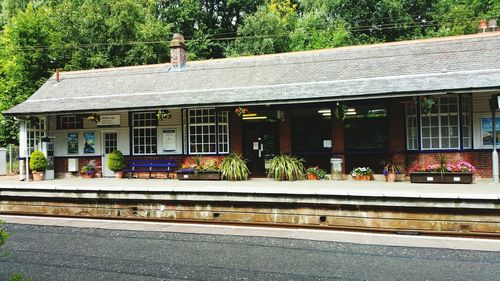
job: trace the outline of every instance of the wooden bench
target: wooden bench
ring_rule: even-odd
[[[128,161],[127,166],[124,172],[128,173],[128,178],[133,178],[135,173],[137,173],[137,177],[139,177],[139,173],[143,172],[149,174],[150,179],[154,172],[156,179],[156,173],[167,173],[167,179],[171,172],[175,172],[175,168],[177,165],[175,160],[169,159],[132,159]]]

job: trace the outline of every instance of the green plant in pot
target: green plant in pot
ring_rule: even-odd
[[[277,180],[283,181],[287,180],[288,181],[300,180],[304,179],[304,175],[305,173],[303,164],[304,160],[287,154],[283,154],[277,156],[271,160],[269,164],[268,175],[269,178],[273,178]]]
[[[383,168],[383,174],[385,175],[387,183],[388,182],[395,182],[396,180],[397,175],[403,173],[404,169],[404,167],[396,162],[392,160],[385,160],[381,162],[381,164]]]
[[[116,178],[123,178],[123,171],[126,165],[124,156],[121,151],[117,150],[116,150],[109,154],[108,163],[108,168],[114,172]]]
[[[221,179],[226,179],[232,181],[238,181],[247,180],[249,175],[249,170],[246,164],[246,160],[239,154],[232,153],[225,157],[222,161],[219,167],[221,174]]]
[[[40,151],[35,151],[30,155],[29,166],[32,171],[34,181],[42,181],[43,179],[43,173],[46,169],[48,164],[47,165],[47,160],[44,154]]]

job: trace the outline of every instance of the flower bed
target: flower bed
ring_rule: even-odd
[[[220,180],[220,175],[219,171],[214,171],[200,170],[198,171],[193,168],[184,168],[177,171],[177,179],[182,180]]]
[[[473,182],[473,175],[476,171],[476,169],[473,165],[465,161],[461,161],[454,165],[442,163],[442,164],[421,165],[417,165],[413,167],[410,171],[410,181],[413,183],[454,183],[469,184]]]

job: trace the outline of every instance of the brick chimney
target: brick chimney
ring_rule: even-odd
[[[174,33],[173,38],[170,42],[169,46],[170,48],[170,59],[172,67],[172,68],[177,69],[182,69],[185,64],[187,60],[187,53],[184,39],[183,35],[182,35],[178,33]]]

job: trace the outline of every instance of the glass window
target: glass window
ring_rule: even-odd
[[[188,129],[188,133],[189,147],[188,145],[189,154],[206,154],[225,153],[229,152],[229,122],[228,112],[220,112],[216,113],[214,109],[190,109],[188,112],[188,118],[189,124]],[[216,120],[216,114],[217,116],[217,123]]]
[[[464,149],[468,149],[472,148],[472,100],[471,95],[462,95],[462,133],[463,147]]]
[[[75,115],[66,115],[64,116],[59,116],[59,129],[79,129],[83,128],[83,119]]]
[[[446,95],[448,96],[434,97],[435,103],[429,115],[421,112],[421,129],[422,149],[460,149],[460,138],[459,97],[458,95]]]
[[[411,102],[406,104],[405,108],[406,114],[406,130],[407,146],[407,150],[418,150],[418,136],[417,113],[417,105],[415,99]],[[429,136],[429,130],[425,129],[427,130],[422,130],[422,135]],[[424,121],[428,124],[429,119]]]
[[[27,127],[27,135],[28,155],[29,155],[36,150],[40,150],[42,148],[38,146],[40,145],[41,141],[45,136],[45,118],[40,118],[32,121],[28,121],[26,125]]]
[[[155,112],[145,112],[143,113],[133,113],[132,120],[133,128],[133,154],[157,154],[157,118]]]

